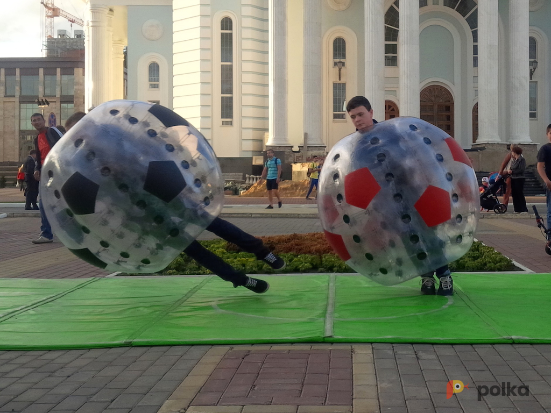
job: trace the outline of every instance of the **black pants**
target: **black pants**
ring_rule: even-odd
[[[255,254],[256,258],[260,260],[267,256],[270,252],[261,240],[249,234],[232,224],[220,218],[216,218],[206,229],[227,241],[235,244],[247,252]],[[246,281],[246,275],[238,271],[228,264],[215,254],[203,247],[198,241],[194,241],[183,251],[200,264],[214,273],[224,280],[234,283],[234,285],[243,285]]]
[[[28,180],[27,183],[26,195],[25,198],[26,198],[25,209],[31,209],[33,208],[38,209],[37,200],[39,189],[39,182],[32,178],[32,180]]]
[[[525,197],[523,191],[524,186],[525,178],[511,178],[511,193],[513,200],[514,212],[528,212]]]

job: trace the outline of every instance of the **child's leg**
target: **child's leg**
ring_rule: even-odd
[[[194,241],[183,251],[200,264],[224,280],[233,283],[234,287],[243,286],[257,293],[262,293],[267,291],[269,287],[267,282],[250,277],[235,269],[215,254],[205,248],[199,243],[199,242]]]
[[[265,246],[261,240],[245,232],[236,226],[220,218],[215,218],[214,221],[205,229],[215,234],[221,238],[238,246],[247,252],[255,254],[257,259],[261,260],[267,256],[271,251]]]
[[[242,285],[246,282],[246,275],[236,270],[215,254],[202,246],[198,241],[194,241],[183,251],[200,264],[214,273],[224,280],[227,281],[232,282],[235,286]]]
[[[435,280],[433,276],[433,272],[431,270],[431,272],[421,275],[422,280],[421,289],[421,294],[426,295],[436,295]]]
[[[436,270],[436,275],[440,282],[439,287],[437,293],[439,295],[445,296],[449,296],[453,295],[453,280],[448,265],[446,265],[437,269]]]

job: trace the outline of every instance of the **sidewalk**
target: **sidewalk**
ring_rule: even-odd
[[[371,412],[448,413],[464,412],[473,413],[551,412],[551,345],[503,344],[499,345],[364,344],[345,343],[339,344],[297,343],[290,345],[121,347],[123,348],[56,351],[0,351],[0,412],[157,413],[367,413]],[[108,274],[76,258],[57,239],[53,244],[33,245],[29,241],[38,235],[39,220],[37,216],[0,219],[0,273],[2,278],[75,278],[104,277]],[[224,213],[240,213],[229,221],[256,235],[264,235],[321,231],[316,205],[296,198],[286,201],[282,210],[263,210],[266,199],[250,199],[246,207],[238,207],[245,198],[227,197]],[[533,271],[549,272],[551,258],[543,251],[544,241],[534,221],[517,215],[510,218],[481,219],[476,237]],[[516,386],[529,385],[530,395],[487,396],[478,402],[476,386],[501,386],[502,382]],[[445,393],[448,380],[460,380],[470,388],[448,399]],[[0,202],[6,202],[10,195],[0,190]],[[526,294],[530,293],[530,274],[526,274]],[[0,322],[2,318],[2,291],[0,291]],[[442,322],[436,313],[434,322]],[[290,211],[302,216],[289,216]]]
[[[253,197],[225,196],[223,209],[220,215],[223,218],[252,217],[250,218],[278,218],[282,217],[291,218],[314,218],[318,217],[317,201],[315,199],[309,200],[297,197],[291,198],[282,198],[283,206],[279,209],[276,203],[274,209],[265,209],[268,205],[268,201],[267,197]],[[5,213],[7,217],[40,217],[39,211],[24,211],[24,199],[21,192],[16,188],[4,188],[0,190],[0,219]],[[510,209],[504,214],[496,214],[492,211],[486,212],[482,212],[479,217],[483,218],[494,219],[498,218],[533,219],[534,215],[532,209],[532,205],[536,205],[540,215],[544,217],[546,213],[546,201],[544,196],[526,197],[529,214],[513,214],[512,209],[512,204],[509,205]]]

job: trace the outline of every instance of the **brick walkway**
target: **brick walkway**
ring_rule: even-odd
[[[142,347],[61,351],[0,351],[0,412],[154,413],[367,413],[371,412],[448,413],[462,412],[473,413],[551,412],[551,345],[451,345],[403,344],[326,344],[299,343],[292,345]],[[39,219],[35,217],[0,219],[0,272],[2,277],[51,278],[76,278],[106,276],[104,272],[77,259],[57,241],[51,244],[33,245],[29,241],[38,235]],[[551,257],[545,254],[543,238],[532,219],[481,219],[477,238],[535,272],[550,272]],[[322,231],[317,218],[287,218],[283,215],[276,218],[230,217],[231,222],[256,235],[315,232]],[[486,396],[479,402],[476,386],[496,386],[503,382],[529,386],[530,396]],[[446,393],[447,380],[460,380],[470,387],[448,399]]]

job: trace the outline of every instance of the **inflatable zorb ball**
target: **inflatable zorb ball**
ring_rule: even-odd
[[[327,156],[320,175],[320,193],[318,197],[318,208],[327,240],[342,259],[356,271],[381,284],[393,285],[434,270],[463,256],[471,246],[477,224],[479,206],[478,185],[469,158],[455,140],[440,129],[420,119],[403,117],[393,119],[375,125],[367,134],[357,132],[344,138],[336,144]]]
[[[54,233],[75,255],[92,264],[109,271],[148,273],[162,270],[204,230],[220,212],[223,204],[223,179],[214,152],[204,137],[184,119],[165,107],[142,102],[119,100],[105,103],[95,108],[74,126],[50,151],[42,167],[40,189],[45,211]]]

